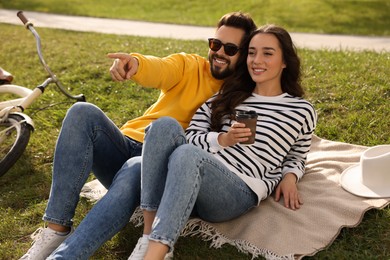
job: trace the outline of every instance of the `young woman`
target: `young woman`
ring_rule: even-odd
[[[246,46],[244,58],[239,61],[235,75],[224,83],[220,91],[198,109],[185,133],[176,120],[166,117],[159,119],[150,125],[145,138],[142,162],[141,207],[144,213],[145,229],[144,239],[147,249],[144,259],[163,259],[167,252],[171,251],[182,229],[192,214],[210,222],[220,222],[237,218],[258,205],[275,191],[275,199],[279,200],[283,194],[285,206],[294,210],[299,208],[302,203],[298,193],[296,183],[304,175],[306,157],[311,145],[311,137],[316,125],[316,113],[312,105],[302,98],[303,90],[300,84],[300,62],[290,36],[282,27],[267,25],[260,28],[251,35]],[[257,114],[255,144],[243,145],[239,142],[246,141],[251,134],[249,129],[243,124],[235,121],[235,111],[254,110]]]

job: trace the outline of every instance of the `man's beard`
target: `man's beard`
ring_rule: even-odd
[[[222,59],[220,57],[214,54],[209,56],[210,67],[211,73],[213,77],[220,80],[224,79],[233,74],[234,70],[230,67],[230,63],[231,62],[227,61],[227,67],[222,69],[222,68],[214,66],[214,57]]]

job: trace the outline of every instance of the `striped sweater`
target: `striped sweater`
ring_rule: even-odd
[[[210,131],[211,98],[197,110],[189,126],[186,130],[186,135],[188,142],[214,154],[216,158],[223,162],[230,170],[242,178],[246,183],[258,196],[258,203],[270,195],[286,173],[293,172],[299,180],[304,175],[306,158],[310,148],[312,135],[316,125],[317,115],[312,105],[304,99],[292,96],[286,93],[275,97],[261,96],[254,93],[235,110],[255,110],[258,115],[255,143],[248,146],[237,144],[233,146],[225,147],[220,146],[217,140],[219,133]],[[225,119],[221,132],[227,132],[232,123],[229,119]]]

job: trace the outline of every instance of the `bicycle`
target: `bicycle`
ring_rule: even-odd
[[[41,46],[41,40],[39,35],[32,24],[23,13],[23,11],[18,11],[17,15],[24,25],[35,37],[37,51],[41,64],[49,75],[44,82],[33,89],[21,86],[11,84],[13,79],[12,75],[3,70],[5,75],[0,80],[0,95],[5,96],[9,100],[0,101],[0,176],[4,175],[18,160],[25,150],[30,139],[30,135],[34,129],[34,122],[24,111],[36,100],[43,94],[45,89],[51,84],[55,84],[58,88],[66,97],[80,101],[86,101],[85,95],[81,94],[74,96],[67,92],[59,80],[46,63],[43,57]]]

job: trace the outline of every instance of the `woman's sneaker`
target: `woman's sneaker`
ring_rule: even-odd
[[[168,252],[164,258],[164,260],[172,260],[173,258],[173,250],[169,252]]]
[[[35,231],[30,237],[34,240],[33,245],[26,254],[21,257],[20,260],[43,260],[47,258],[63,241],[73,233],[73,227],[68,233],[62,232],[57,232],[47,227],[45,228],[40,228]]]
[[[132,253],[128,259],[129,260],[143,260],[148,248],[149,241],[148,237],[144,237],[144,236],[140,238],[139,239]],[[164,259],[165,260],[169,260],[173,259],[173,249],[171,252],[167,253]]]
[[[143,260],[145,255],[148,248],[149,240],[147,237],[144,236],[140,238],[139,239],[132,253],[129,257],[128,260]]]

